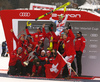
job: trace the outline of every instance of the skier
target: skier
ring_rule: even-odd
[[[58,19],[60,20],[56,20],[52,19],[52,17],[49,19],[56,24],[56,30],[55,34],[58,36],[60,36],[63,31],[64,28],[67,20],[68,19],[68,15],[65,15],[65,19],[63,20],[62,20],[64,16],[61,14],[62,15],[58,15]]]
[[[65,53],[64,51],[63,56],[64,56],[66,61],[67,61],[69,65],[66,66],[68,66],[69,76],[71,75],[71,68],[70,69],[69,64],[71,66],[71,64],[73,61],[76,54],[74,47],[74,45],[73,41],[75,37],[71,29],[71,26],[68,26],[67,31],[68,29],[68,33],[63,35],[64,43],[65,47],[64,48]],[[67,37],[67,35],[68,35],[68,36]]]

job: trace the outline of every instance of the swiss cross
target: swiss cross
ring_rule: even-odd
[[[53,72],[57,73],[59,70],[58,71],[57,67],[59,64],[58,62],[55,66],[53,63],[52,68],[50,68],[50,71]]]

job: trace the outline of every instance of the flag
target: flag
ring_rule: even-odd
[[[52,64],[45,64],[45,70],[46,78],[56,78],[59,74],[61,70],[65,65],[66,63],[60,54],[57,54],[56,58],[55,59]]]

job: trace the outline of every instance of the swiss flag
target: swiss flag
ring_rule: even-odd
[[[45,70],[46,78],[56,78],[59,74],[61,70],[65,65],[66,63],[61,55],[58,53],[54,61],[53,60],[53,64],[45,64]]]

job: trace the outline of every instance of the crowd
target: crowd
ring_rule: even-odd
[[[59,15],[59,19],[60,20],[56,21],[51,18],[50,18],[55,24],[56,22],[56,32],[53,31],[53,24],[50,24],[49,28],[48,26],[49,31],[47,34],[45,30],[45,25],[44,23],[41,30],[41,28],[37,28],[37,32],[32,34],[30,33],[28,29],[28,25],[27,24],[25,28],[26,30],[27,37],[25,40],[26,35],[24,34],[22,34],[18,39],[15,35],[12,29],[11,28],[12,35],[16,43],[16,49],[10,54],[9,69],[8,74],[11,75],[15,75],[30,76],[34,77],[35,76],[41,76],[45,77],[45,64],[52,64],[55,59],[57,55],[57,51],[59,51],[67,62],[68,62],[69,65],[66,64],[63,68],[62,77],[66,77],[71,75],[71,68],[68,66],[70,65],[74,68],[75,72],[75,63],[73,61],[76,56],[78,71],[78,75],[81,76],[82,68],[81,63],[81,59],[83,51],[85,47],[85,40],[83,36],[82,37],[82,32],[80,32],[80,31],[76,33],[77,37],[75,38],[75,36],[72,31],[70,23],[69,23],[67,28],[64,31],[64,27],[66,23],[66,21],[68,16],[67,15],[63,21],[63,16],[61,15]],[[48,38],[49,40],[49,45],[47,49],[48,50],[44,50],[44,42],[45,38]],[[75,39],[75,43],[74,40],[74,38]]]

